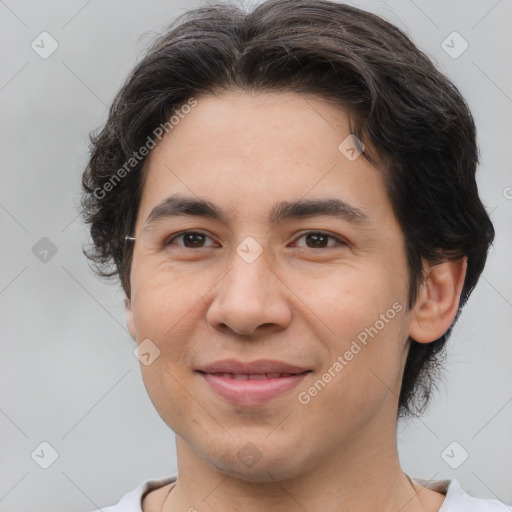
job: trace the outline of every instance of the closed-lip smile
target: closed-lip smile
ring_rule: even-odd
[[[202,365],[197,370],[214,392],[230,402],[239,405],[256,405],[273,399],[297,386],[300,381],[313,370],[275,360],[262,359],[244,362],[233,359],[225,359]]]

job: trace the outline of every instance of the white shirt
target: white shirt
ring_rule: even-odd
[[[440,492],[446,495],[444,502],[438,512],[512,512],[512,507],[506,505],[494,499],[484,499],[471,497],[463,490],[457,480],[426,481],[418,478],[414,478],[418,483],[433,490]],[[142,512],[141,503],[144,495],[157,488],[162,487],[176,480],[176,476],[162,477],[144,481],[136,488],[123,496],[117,504],[93,511],[94,512]]]

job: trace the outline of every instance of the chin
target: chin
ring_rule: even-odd
[[[281,462],[280,464],[267,461],[266,464],[261,461],[251,468],[245,467],[237,461],[231,464],[223,462],[213,464],[216,469],[221,473],[233,479],[255,484],[266,484],[285,481],[298,476],[300,466],[292,466],[289,462],[285,463]]]
[[[217,445],[217,449],[222,448],[222,452],[212,452],[211,448],[202,458],[208,464],[214,467],[220,472],[233,478],[250,483],[265,484],[292,479],[300,474],[307,463],[304,459],[303,454],[299,453],[296,445],[286,446],[282,443],[269,443],[268,439],[258,442],[257,438],[253,444],[250,440],[253,436],[248,436],[247,440],[242,441],[240,449],[237,442],[235,447],[232,443],[222,446]]]

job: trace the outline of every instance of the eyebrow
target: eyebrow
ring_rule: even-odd
[[[338,198],[326,198],[322,199],[302,199],[295,201],[283,201],[274,205],[270,213],[269,218],[272,223],[279,223],[285,220],[318,216],[329,216],[353,223],[361,224],[370,223],[369,217],[359,209]],[[165,199],[158,205],[152,209],[145,222],[144,227],[169,217],[180,216],[194,216],[218,220],[227,225],[229,220],[227,215],[221,208],[206,200],[175,194]]]

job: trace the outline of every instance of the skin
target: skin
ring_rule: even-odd
[[[431,268],[425,263],[426,278],[413,309],[407,309],[408,273],[403,234],[393,213],[380,172],[362,156],[350,162],[337,147],[350,134],[347,114],[320,99],[291,92],[254,94],[235,91],[197,98],[199,102],[150,153],[135,233],[139,237],[150,211],[170,195],[178,193],[211,201],[227,212],[227,222],[188,216],[166,220],[165,235],[196,229],[208,235],[200,248],[186,248],[183,237],[174,240],[175,245],[162,250],[153,243],[163,230],[136,241],[130,277],[131,297],[126,300],[127,325],[137,344],[148,338],[160,349],[160,356],[141,370],[146,389],[158,413],[176,435],[179,479],[169,495],[170,485],[151,492],[144,500],[144,512],[189,510],[191,506],[202,512],[314,510],[356,512],[371,510],[414,512],[439,510],[445,496],[409,481],[399,465],[396,441],[397,403],[410,335],[419,342],[431,342],[443,334],[455,318],[466,267],[465,260],[443,263]],[[298,387],[261,405],[234,405],[217,395],[194,369],[200,365],[226,358],[243,360],[276,359],[313,370]],[[288,220],[276,226],[269,221],[269,212],[277,201],[337,197],[364,212],[369,221],[362,225],[326,216]],[[296,396],[313,385],[367,326],[371,326],[396,303],[404,306],[306,406]],[[254,238],[264,250],[254,262],[248,264],[235,250],[248,235]],[[245,466],[236,455],[250,441],[262,456],[252,467]],[[325,239],[321,250],[302,235],[319,230],[347,242]]]

